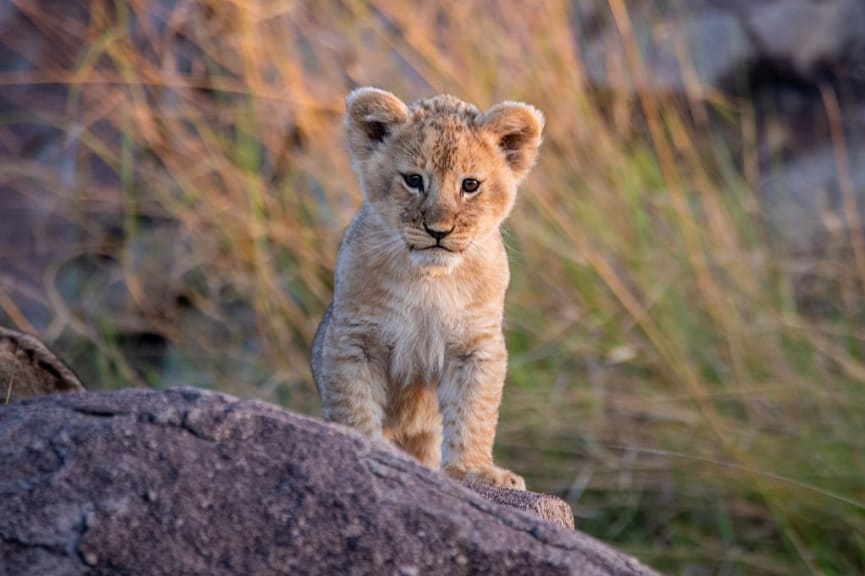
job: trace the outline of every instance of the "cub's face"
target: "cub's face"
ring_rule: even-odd
[[[361,88],[347,97],[346,126],[354,167],[359,176],[365,196],[391,234],[382,250],[408,251],[415,266],[451,270],[476,241],[498,229],[514,204],[518,184],[534,164],[543,126],[543,116],[535,108],[521,103],[505,102],[484,112],[451,96],[444,95],[418,101],[408,106],[392,94],[372,88]]]

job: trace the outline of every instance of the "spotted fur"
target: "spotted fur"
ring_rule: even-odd
[[[347,96],[346,131],[354,168],[366,200],[345,236],[338,259],[334,300],[321,323],[314,343],[312,367],[326,419],[348,425],[368,435],[389,439],[431,468],[442,468],[452,476],[523,489],[523,478],[493,464],[492,450],[506,370],[507,354],[502,333],[503,302],[510,275],[499,227],[513,208],[517,186],[534,164],[544,123],[542,113],[527,104],[504,102],[484,111],[447,94],[405,104],[391,93],[363,87]],[[408,187],[405,174],[421,174],[424,191]],[[461,187],[467,177],[482,182],[476,194],[465,193]]]

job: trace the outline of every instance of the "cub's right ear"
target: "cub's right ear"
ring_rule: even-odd
[[[346,127],[350,151],[353,158],[359,161],[365,160],[375,148],[392,134],[395,127],[407,120],[409,115],[408,107],[398,98],[389,92],[370,87],[358,88],[350,93],[346,99]]]

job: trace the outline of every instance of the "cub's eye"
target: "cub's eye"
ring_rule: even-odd
[[[481,182],[476,179],[472,178],[467,178],[462,181],[461,193],[465,195],[471,195],[477,193],[480,187]]]
[[[414,173],[408,174],[403,174],[403,178],[406,185],[411,189],[416,190],[423,193],[424,189],[423,177],[421,175]]]

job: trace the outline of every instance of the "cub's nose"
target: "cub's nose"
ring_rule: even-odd
[[[438,241],[440,241],[451,233],[452,233],[455,228],[454,224],[450,229],[446,230],[441,230],[430,228],[424,221],[423,225],[426,232],[431,236]]]

